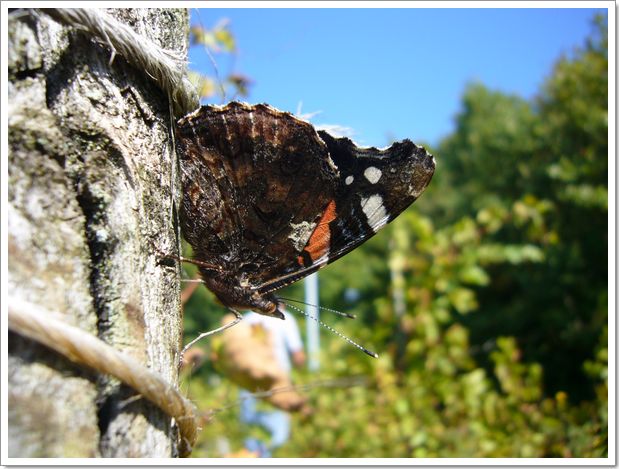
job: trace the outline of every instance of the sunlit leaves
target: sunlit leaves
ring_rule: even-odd
[[[562,197],[566,201],[574,203],[585,208],[598,208],[602,210],[607,210],[608,206],[608,191],[606,187],[601,185],[595,186],[588,184],[582,184],[578,185],[572,185],[567,187]]]
[[[191,45],[202,45],[208,47],[214,52],[220,52],[222,51],[231,53],[236,51],[236,41],[233,34],[229,28],[229,22],[226,18],[217,23],[214,27],[210,29],[197,25],[192,26],[190,29],[190,41]]]
[[[479,265],[470,265],[466,266],[460,271],[459,276],[460,281],[466,284],[480,286],[485,286],[489,284],[490,280],[489,276],[483,268]]]
[[[217,85],[216,80],[211,77],[195,72],[191,71],[188,73],[188,77],[194,86],[195,86],[199,96],[203,98],[207,98],[213,96],[216,92]]]
[[[234,71],[226,73],[220,72],[217,58],[223,54],[233,55],[237,53],[237,45],[235,37],[230,28],[230,24],[227,19],[223,19],[210,29],[199,25],[193,25],[190,29],[190,45],[196,47],[202,47],[213,67],[215,73],[207,74],[201,70],[193,70],[189,72],[189,77],[196,87],[200,98],[207,100],[216,97],[222,99],[231,100],[247,96],[252,82],[249,77]]]

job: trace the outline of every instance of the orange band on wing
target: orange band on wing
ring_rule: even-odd
[[[309,255],[312,261],[313,262],[329,252],[331,237],[329,223],[335,219],[337,215],[335,201],[332,200],[328,205],[304,249]]]

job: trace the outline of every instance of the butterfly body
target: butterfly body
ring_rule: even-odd
[[[193,248],[195,258],[201,262],[200,271],[207,286],[225,306],[235,309],[250,309],[266,315],[281,317],[274,291],[302,278],[342,256],[369,238],[407,207],[421,194],[431,179],[435,165],[433,157],[409,140],[396,143],[386,150],[357,148],[349,139],[334,137],[291,115],[263,104],[253,106],[234,102],[222,107],[205,106],[178,121],[176,136],[179,148],[183,194],[181,221],[183,234]]]

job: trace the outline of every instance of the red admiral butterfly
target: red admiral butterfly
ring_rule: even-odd
[[[306,276],[349,252],[372,236],[418,198],[431,180],[435,167],[434,157],[409,140],[401,141],[384,150],[357,147],[348,138],[335,138],[288,113],[277,110],[265,104],[251,105],[233,102],[223,107],[204,106],[178,121],[176,135],[179,148],[183,194],[181,221],[184,236],[191,245],[204,282],[223,304],[231,309],[250,309],[266,315],[283,318],[274,291]]]

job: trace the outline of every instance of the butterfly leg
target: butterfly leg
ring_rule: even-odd
[[[183,362],[183,358],[185,353],[197,342],[202,339],[206,337],[225,330],[239,323],[242,319],[242,315],[236,310],[232,308],[229,308],[231,312],[235,315],[235,319],[232,321],[218,328],[201,334],[186,345],[181,351],[178,365],[179,370]]]
[[[190,263],[210,270],[220,271],[223,269],[219,266],[195,259],[188,258],[180,256],[172,255],[165,255],[162,257],[182,262]]]
[[[180,262],[185,262],[189,263],[208,269],[217,271],[221,271],[223,269],[219,266],[195,259],[187,258],[182,256],[178,256],[174,254],[167,254],[165,253],[155,246],[154,245],[155,252],[156,250],[158,256],[162,259],[169,259],[174,260]]]
[[[187,258],[180,256],[176,257],[175,255],[175,260],[177,260],[181,262],[185,262],[193,264],[208,269],[217,271],[221,271],[223,269],[219,266],[202,261],[195,259]]]

